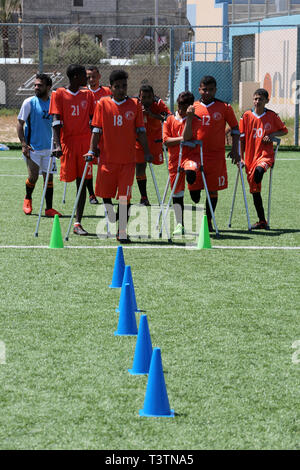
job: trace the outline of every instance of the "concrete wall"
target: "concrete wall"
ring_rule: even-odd
[[[133,96],[137,94],[142,83],[152,85],[156,94],[165,100],[168,93],[168,88],[169,66],[129,66],[115,67],[117,66],[101,66],[100,70],[102,77],[102,85],[109,85],[109,76],[112,70],[117,68],[121,68],[127,71],[129,75],[128,86],[128,92],[129,96]],[[33,89],[26,94],[22,95],[17,95],[17,89],[21,86],[34,75],[37,73],[38,66],[34,65],[17,65],[0,65],[0,84],[2,80],[1,92],[0,107],[15,108],[19,108],[26,97],[34,95]],[[64,80],[57,86],[65,86],[69,83],[65,73],[65,68],[56,67],[55,71],[60,72],[64,75]],[[54,73],[54,67],[49,66],[44,69],[45,73]],[[4,87],[6,91],[4,95]]]

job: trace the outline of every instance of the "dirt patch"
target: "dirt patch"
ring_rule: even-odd
[[[17,115],[13,116],[0,116],[0,142],[18,142],[19,140],[17,134],[16,128],[17,120]]]

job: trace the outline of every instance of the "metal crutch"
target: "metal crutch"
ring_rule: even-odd
[[[274,162],[270,170],[269,183],[268,205],[268,211],[267,222],[269,228],[270,226],[270,220],[271,206],[271,202],[272,182],[272,178],[273,170],[278,151],[279,146],[281,142],[281,139],[274,137],[272,141],[276,143],[276,147],[274,157]]]
[[[81,178],[80,186],[79,186],[76,197],[72,213],[69,224],[68,229],[65,236],[65,241],[68,241],[72,223],[77,207],[81,193],[83,185],[85,181],[85,178],[88,167],[88,165],[93,158],[87,160],[86,161],[82,177]]]
[[[180,174],[180,168],[182,157],[183,146],[187,146],[194,147],[197,145],[192,142],[194,141],[182,141],[180,144],[179,158],[178,161],[177,172],[175,180],[165,211],[163,212],[162,213],[162,217],[166,220],[170,205],[172,201],[176,188]],[[162,224],[161,226],[159,236],[160,238],[162,234]],[[163,211],[163,205],[162,207],[162,211]]]
[[[168,173],[168,178],[165,187],[162,199],[162,207],[164,205],[169,187],[170,183],[170,179],[169,172]],[[161,207],[156,224],[156,227],[157,231],[160,223],[160,219],[162,214],[162,210],[163,210]],[[164,151],[165,158],[167,169],[168,172],[168,159],[167,152]],[[165,149],[165,147],[163,144],[163,149]]]
[[[157,183],[153,167],[153,165],[150,161],[149,165],[152,177],[156,192],[160,209],[163,217],[163,223],[165,227],[166,233],[169,241],[171,240],[167,225],[166,220],[163,213],[163,206]]]
[[[201,173],[203,182],[204,184],[206,195],[208,202],[210,210],[214,225],[216,233],[217,238],[219,238],[219,233],[215,218],[214,212],[212,207],[211,200],[208,189],[205,176],[203,164],[203,145],[201,139],[200,141],[196,140],[198,141],[193,141],[198,145],[200,145],[200,159],[201,163],[200,168]]]
[[[52,166],[54,155],[53,157],[52,153],[49,159],[47,171],[45,180],[44,185],[42,196],[39,213],[38,219],[36,227],[35,234],[34,232],[35,237],[38,237],[38,233],[41,217],[41,215],[44,203],[46,191],[47,191],[47,187],[48,183],[50,170]]]
[[[251,231],[251,225],[249,213],[247,200],[245,186],[242,168],[242,164],[241,160],[238,164],[236,180],[234,190],[231,209],[230,211],[230,215],[228,225],[229,229],[231,227],[231,223],[233,214],[233,212],[235,201],[239,177],[240,175],[242,187],[246,214],[248,226],[248,230]]]
[[[66,200],[66,194],[67,186],[67,182],[65,182],[64,185],[64,189],[62,203],[65,204]]]

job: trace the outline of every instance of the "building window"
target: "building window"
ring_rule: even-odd
[[[73,6],[76,7],[83,7],[83,0],[73,0]]]

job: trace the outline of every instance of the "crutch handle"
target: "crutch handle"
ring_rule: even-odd
[[[281,139],[277,137],[273,137],[272,142],[274,142],[279,146],[281,142]]]

